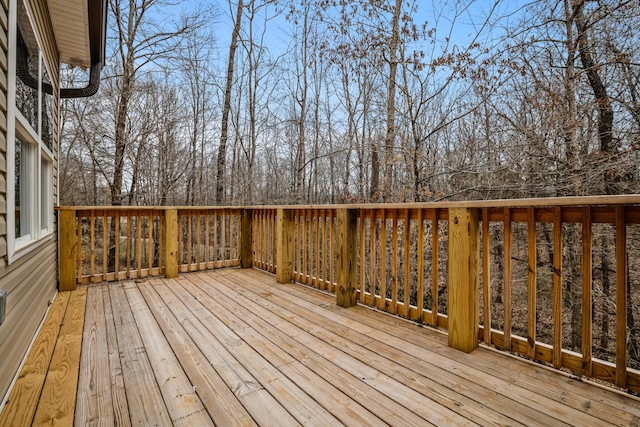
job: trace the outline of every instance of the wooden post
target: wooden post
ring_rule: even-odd
[[[179,233],[178,218],[178,213],[176,209],[169,209],[164,212],[165,218],[164,224],[165,232],[165,278],[175,278],[178,276],[179,268],[178,252],[179,246],[178,231]]]
[[[76,235],[76,210],[59,210],[59,217],[58,235],[59,243],[59,292],[76,290],[77,279],[76,281],[76,263],[78,247]]]
[[[476,209],[462,208],[449,208],[448,263],[448,293],[448,345],[468,353],[474,350],[478,345],[479,313],[479,226],[478,213]]]
[[[291,220],[293,212],[289,209],[277,208],[276,229],[276,278],[278,283],[290,283],[293,278],[293,265],[292,261],[293,255],[293,225]]]
[[[337,209],[337,273],[336,304],[342,307],[350,307],[356,305],[356,291],[357,287],[356,278],[357,230],[357,210],[351,209]]]
[[[252,216],[253,214],[252,209],[242,209],[241,214],[241,225],[240,223],[241,231],[240,253],[241,261],[241,268],[251,268],[253,264],[252,232]]]

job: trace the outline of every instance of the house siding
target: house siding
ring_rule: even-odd
[[[5,322],[0,326],[0,402],[5,395],[18,369],[57,289],[57,239],[55,234],[47,238],[35,249],[16,260],[9,265],[7,257],[7,198],[7,157],[7,100],[8,54],[7,50],[8,28],[8,0],[0,0],[0,288],[8,293]],[[49,68],[54,89],[59,85],[59,67],[56,47],[45,0],[25,0],[32,13],[34,30],[39,34],[45,59]],[[57,193],[57,165],[59,133],[58,128],[58,113],[59,103],[57,98],[54,102],[55,114],[53,184]]]

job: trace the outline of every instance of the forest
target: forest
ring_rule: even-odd
[[[569,0],[420,2],[401,0],[320,1],[245,0],[199,4],[161,0],[110,0],[107,57],[99,94],[84,100],[64,100],[62,105],[59,186],[62,205],[252,205],[294,203],[413,202],[638,193],[640,109],[640,61],[637,47],[640,6],[637,1],[601,1]],[[63,85],[81,84],[86,73],[76,68],[62,71]]]
[[[398,0],[239,0],[197,4],[168,0],[109,0],[107,57],[99,92],[92,98],[62,100],[59,193],[60,205],[197,206],[241,206],[389,202],[431,202],[629,194],[639,193],[640,135],[640,2],[623,0],[438,1]],[[527,336],[527,224],[514,222],[513,243],[505,244],[502,221],[490,227],[493,327],[504,322],[503,282],[506,262],[513,263],[513,333]],[[615,359],[615,256],[614,225],[593,227],[593,356],[610,362]],[[561,225],[564,342],[567,349],[579,352],[582,284],[580,247],[583,238],[579,224]],[[640,369],[640,229],[636,225],[627,227],[627,322],[629,367]],[[554,232],[549,222],[536,229],[538,268],[538,312],[541,339],[548,342],[551,329],[546,311],[552,302],[554,267]],[[446,263],[426,256],[423,276],[440,262],[445,263],[435,277],[442,290],[437,299],[446,307]],[[366,243],[374,248],[391,238],[378,231],[385,221],[371,222]],[[63,69],[63,85],[82,85],[87,74],[80,69]],[[418,280],[417,266],[412,263],[410,281]],[[446,229],[438,244],[446,254]],[[425,308],[434,303],[430,293],[424,294]],[[410,226],[411,246],[416,245],[414,225]]]

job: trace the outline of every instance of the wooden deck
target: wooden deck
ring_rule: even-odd
[[[448,347],[445,334],[363,307],[341,308],[335,305],[335,297],[297,284],[278,285],[273,276],[256,270],[227,269],[210,272],[185,274],[176,279],[150,279],[91,286],[58,295],[0,418],[0,426],[47,425],[134,425],[183,426],[271,425],[365,426],[384,425],[580,425],[639,425],[640,421],[640,399],[578,380],[536,364],[481,347],[469,355]]]

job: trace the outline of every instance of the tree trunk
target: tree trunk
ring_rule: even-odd
[[[226,151],[228,135],[228,122],[231,105],[231,93],[233,84],[235,60],[235,52],[237,48],[238,41],[243,11],[243,0],[238,0],[236,18],[229,48],[229,54],[222,114],[220,143],[218,151],[217,162],[216,191],[216,203],[219,205],[223,203],[225,190],[226,156]]]
[[[393,161],[396,130],[395,127],[395,108],[396,78],[398,62],[397,57],[397,51],[399,43],[399,24],[402,2],[402,0],[396,0],[392,20],[392,35],[389,47],[389,76],[388,87],[387,110],[387,128],[385,140],[385,162],[384,185],[382,191],[383,201],[389,201],[391,194],[391,189],[393,174]]]
[[[584,0],[580,0],[573,4],[573,8],[576,26],[578,31],[577,40],[578,48],[582,64],[595,97],[595,102],[598,109],[598,130],[601,152],[610,156],[615,153],[617,148],[613,138],[613,123],[614,115],[612,103],[606,88],[598,71],[598,67],[595,62],[593,47],[588,37],[588,26],[587,21],[584,15]],[[605,172],[604,177],[604,189],[606,194],[617,194],[618,191],[615,182],[615,174],[609,172]]]
[[[121,197],[123,181],[124,161],[125,148],[127,143],[126,138],[126,124],[128,116],[128,110],[132,89],[131,78],[128,64],[125,64],[123,72],[122,84],[122,88],[118,105],[116,120],[115,139],[114,172],[111,188],[111,201],[112,205],[122,205]]]

